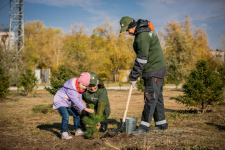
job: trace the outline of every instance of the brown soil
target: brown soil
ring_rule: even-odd
[[[167,131],[149,132],[149,133],[137,136],[132,136],[125,133],[120,133],[114,137],[112,132],[101,133],[100,139],[89,140],[82,136],[74,136],[72,116],[70,119],[69,126],[70,135],[74,137],[69,140],[60,140],[60,132],[61,118],[57,111],[52,111],[42,110],[38,113],[35,113],[31,110],[38,105],[47,105],[52,104],[52,96],[44,91],[39,91],[33,96],[26,97],[15,92],[1,103],[0,118],[0,149],[81,149],[122,149],[126,150],[153,149],[172,149],[170,150],[181,149],[185,150],[192,149],[196,150],[199,149],[225,149],[225,116],[224,112],[225,108],[224,104],[218,107],[210,108],[208,112],[203,114],[189,111],[184,111],[188,109],[184,106],[175,102],[172,98],[181,94],[183,94],[178,90],[164,89],[164,97],[167,121],[169,124],[169,128]],[[115,90],[109,90],[108,92],[111,108],[111,114],[108,120],[109,124],[109,131],[114,128],[116,128],[124,112],[128,94],[128,90],[117,91]],[[144,104],[143,99],[143,94],[137,90],[133,90],[128,112],[128,117],[138,117],[138,124],[140,123],[140,119]],[[151,126],[154,126],[154,121],[152,121]]]

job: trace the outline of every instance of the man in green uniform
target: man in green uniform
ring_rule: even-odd
[[[137,135],[141,134],[146,133],[150,130],[164,130],[168,129],[168,124],[166,123],[164,105],[162,91],[163,93],[163,88],[164,78],[167,72],[166,67],[166,63],[160,44],[158,37],[154,30],[152,23],[146,20],[139,19],[136,23],[132,17],[124,16],[126,17],[121,18],[120,22],[121,28],[120,33],[125,32],[130,35],[135,36],[134,40],[133,45],[134,50],[137,56],[135,60],[134,66],[130,73],[129,78],[130,78],[130,82],[134,87],[138,78],[142,73],[142,78],[144,79],[144,83],[145,87],[144,96],[145,105],[142,114],[141,122],[137,130],[131,133],[133,135]],[[154,129],[149,127],[151,122],[153,116],[154,117],[155,125]]]
[[[89,89],[85,91],[82,95],[83,102],[85,103],[88,108],[89,106],[87,105],[92,104],[94,104],[95,108],[94,106],[95,111],[97,111],[96,115],[103,115],[106,120],[109,117],[110,113],[110,104],[108,98],[107,91],[103,84],[103,82],[99,80],[97,74],[93,72],[89,72],[91,75],[90,83],[89,85]],[[104,132],[106,131],[107,127],[107,121],[106,123],[105,120],[98,124],[100,128],[99,131]],[[89,113],[82,111],[81,116],[81,125],[85,131],[85,125],[83,122],[82,118],[85,116],[89,116]]]

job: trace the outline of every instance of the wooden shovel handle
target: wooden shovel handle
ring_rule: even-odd
[[[127,113],[128,109],[131,96],[133,86],[132,88],[132,84],[131,83],[130,88],[128,98],[126,106],[126,110],[125,110],[122,122],[125,122],[125,120]]]

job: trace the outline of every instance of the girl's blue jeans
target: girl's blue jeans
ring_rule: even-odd
[[[68,130],[69,114],[73,116],[74,128],[75,132],[79,127],[80,129],[80,117],[77,111],[74,107],[69,108],[65,107],[59,107],[58,110],[60,114],[62,117],[61,129],[61,133],[69,131]]]

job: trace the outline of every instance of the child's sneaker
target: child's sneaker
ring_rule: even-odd
[[[61,135],[61,139],[67,139],[65,140],[70,139],[73,137],[71,136],[70,135],[69,137],[68,132],[63,132]]]
[[[86,134],[86,131],[82,131],[80,128],[75,131],[75,136],[84,135]]]

